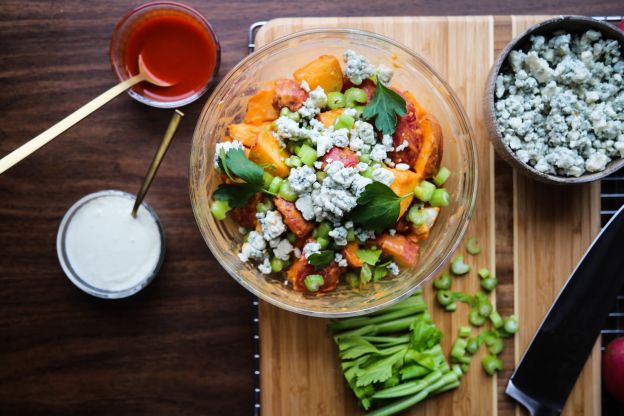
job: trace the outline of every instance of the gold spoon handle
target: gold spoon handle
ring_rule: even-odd
[[[4,172],[46,144],[96,110],[123,92],[140,82],[146,79],[144,75],[137,75],[111,88],[77,110],[45,131],[21,146],[1,159],[0,160],[0,175]]]
[[[176,109],[172,117],[162,140],[156,152],[147,172],[137,196],[131,213],[134,218],[136,216],[137,211],[143,200],[168,149],[171,143],[172,139],[181,120],[184,115],[180,110]]]

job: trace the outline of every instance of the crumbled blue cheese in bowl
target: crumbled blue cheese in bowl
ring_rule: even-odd
[[[624,58],[621,51],[622,47],[618,41],[604,36],[597,30],[589,30],[583,33],[575,34],[558,31],[549,36],[531,36],[529,49],[525,50],[513,50],[508,54],[507,67],[496,76],[494,91],[494,113],[498,130],[504,144],[514,153],[516,158],[541,173],[563,177],[579,177],[583,175],[604,171],[612,160],[624,158]]]

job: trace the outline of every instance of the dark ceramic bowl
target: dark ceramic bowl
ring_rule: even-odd
[[[596,181],[624,167],[624,158],[613,159],[602,172],[587,173],[579,177],[566,177],[539,172],[531,166],[519,160],[514,153],[503,141],[495,116],[495,85],[496,79],[500,72],[507,72],[508,66],[507,57],[512,50],[527,50],[530,46],[530,39],[532,35],[552,36],[554,32],[561,30],[574,34],[579,34],[591,29],[602,33],[604,38],[617,40],[624,54],[624,33],[613,25],[587,17],[579,16],[560,16],[534,25],[510,42],[500,54],[490,71],[486,85],[484,101],[484,109],[486,116],[486,122],[490,139],[498,154],[502,158],[521,173],[533,179],[543,182],[554,184],[572,184]]]

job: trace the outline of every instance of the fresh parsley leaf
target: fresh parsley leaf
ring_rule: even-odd
[[[217,159],[217,162],[219,167],[230,179],[234,181],[235,180],[233,176],[231,174],[226,164],[225,163],[225,157],[226,153],[222,148]]]
[[[386,185],[380,182],[374,181],[366,186],[357,201],[357,205],[350,213],[350,219],[355,223],[366,229],[380,231],[392,227],[398,219],[400,212],[400,203],[403,198],[398,196]]]
[[[335,255],[333,251],[329,250],[325,250],[318,253],[311,254],[307,259],[308,263],[313,266],[317,268],[322,268],[328,266],[334,259]]]
[[[393,367],[400,361],[402,361],[406,350],[402,349],[392,355],[386,357],[377,361],[366,367],[360,368],[357,372],[357,380],[356,385],[362,387],[373,383],[386,381],[393,375]]]
[[[239,208],[244,206],[253,195],[260,191],[260,190],[256,184],[241,183],[239,184],[220,184],[213,194],[213,197],[217,200],[227,201],[232,208]]]
[[[252,196],[259,192],[263,192],[263,178],[264,170],[255,163],[249,160],[242,149],[230,149],[226,152],[222,150],[217,160],[220,167],[227,175],[230,179],[234,180],[233,175],[245,181],[245,183],[236,182],[232,184],[221,184],[214,193],[213,197],[218,200],[227,201],[232,208],[239,208],[244,206]]]
[[[380,351],[376,347],[369,342],[365,340],[360,337],[354,337],[349,340],[349,347],[340,353],[342,359],[354,359],[359,357],[365,354],[370,353],[376,354]]]
[[[407,106],[405,101],[398,93],[378,82],[372,100],[368,103],[363,112],[363,116],[366,120],[375,118],[375,127],[384,133],[390,135],[395,132],[397,121],[397,115],[402,116],[406,114]]]
[[[249,184],[254,184],[259,186],[263,186],[263,176],[264,170],[258,165],[248,159],[242,149],[230,149],[225,155],[223,162],[224,168],[232,173]]]
[[[356,249],[356,255],[359,259],[368,264],[374,266],[377,262],[381,254],[381,250],[379,249],[375,250],[371,249]]]
[[[423,351],[431,348],[435,345],[439,344],[441,340],[442,334],[433,323],[420,320],[421,321],[415,321],[412,327],[410,343],[412,349],[416,351]]]

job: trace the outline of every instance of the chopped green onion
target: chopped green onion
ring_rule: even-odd
[[[270,185],[273,179],[273,175],[265,171],[264,170],[263,177],[263,186],[264,188],[268,188]]]
[[[334,129],[337,130],[344,128],[350,130],[353,126],[355,122],[355,118],[351,116],[343,113],[339,115],[336,119],[334,123]]]
[[[316,173],[316,177],[318,182],[322,182],[328,175],[326,172],[322,171],[317,171]]]
[[[461,364],[461,369],[464,374],[467,374],[469,369],[469,364]]]
[[[301,160],[305,165],[312,166],[317,159],[317,151],[311,147],[307,144],[303,144],[297,153]]]
[[[313,238],[318,239],[319,237],[324,238],[328,238],[329,234],[329,233],[332,229],[331,225],[327,222],[325,221],[321,223],[314,229],[312,236],[313,234]]]
[[[346,103],[345,95],[340,92],[335,91],[327,94],[327,107],[331,110],[333,110],[345,107]]]
[[[292,154],[297,154],[301,147],[301,144],[296,142],[295,139],[296,138],[291,138],[288,142],[286,146],[287,146],[287,150]]]
[[[407,219],[411,222],[416,226],[420,226],[426,223],[426,216],[423,212],[420,206],[416,205],[413,205],[409,210],[407,214]]]
[[[443,188],[437,188],[433,193],[429,202],[430,202],[431,206],[436,207],[445,207],[449,205],[450,200],[450,196],[447,190]]]
[[[358,104],[363,104],[368,102],[368,94],[363,89],[357,88],[350,88],[345,91],[345,96],[346,106],[350,108],[354,107]]]
[[[456,301],[451,303],[445,306],[445,310],[451,312],[452,312],[456,311],[457,307]]]
[[[364,153],[363,153],[359,156],[358,157],[359,161],[365,163],[369,163],[371,159],[370,158],[370,154]]]
[[[276,258],[278,257],[272,257],[270,261],[272,272],[276,273],[282,271],[284,268],[285,264],[283,260]]]
[[[517,318],[514,314],[504,319],[503,329],[509,334],[514,334],[518,332],[518,323]]]
[[[345,280],[350,287],[351,289],[359,288],[360,281],[358,275],[355,273],[350,271],[345,274]]]
[[[227,213],[230,209],[229,202],[222,200],[214,200],[210,207],[210,210],[213,216],[218,220],[225,220]]]
[[[312,274],[308,276],[304,279],[304,283],[308,291],[313,292],[317,292],[322,285],[324,284],[324,280],[322,276],[318,274]]]
[[[498,281],[496,277],[492,276],[488,277],[481,280],[481,287],[485,290],[489,292],[493,290],[497,287]]]
[[[353,228],[349,228],[347,231],[347,241],[350,242],[355,241],[356,238],[355,231]]]
[[[274,177],[270,184],[268,188],[268,191],[273,194],[277,193],[279,191],[281,183],[283,182],[283,179],[277,176],[275,177]]]
[[[433,281],[433,284],[436,289],[441,290],[447,290],[451,288],[452,280],[450,275],[447,271],[438,278]]]
[[[488,352],[489,350],[490,354],[497,355],[502,351],[503,347],[503,342],[501,338],[492,336],[490,337],[486,337],[485,342],[488,347]]]
[[[493,310],[493,306],[488,299],[482,292],[478,292],[475,296],[476,307],[480,315],[485,318],[489,317]]]
[[[264,202],[258,202],[260,203],[256,204],[256,212],[261,213],[265,213],[272,209],[271,208],[269,205]]]
[[[364,105],[360,105],[353,107],[357,112],[356,117],[361,117],[363,113],[366,106]]]
[[[371,281],[372,277],[372,272],[368,264],[364,263],[361,268],[360,271],[360,282],[364,285]]]
[[[361,175],[367,178],[372,179],[372,174],[374,169],[372,167],[368,167],[367,169],[360,173]]]
[[[467,342],[466,340],[462,338],[458,338],[453,345],[450,354],[451,357],[458,359],[465,356]]]
[[[316,239],[316,241],[320,246],[321,249],[324,249],[328,247],[329,243],[329,239],[324,237],[320,237]]]
[[[451,368],[454,373],[457,374],[458,377],[462,377],[464,374],[463,372],[460,364],[453,364],[453,365]]]
[[[467,342],[466,351],[472,355],[473,355],[478,351],[480,344],[479,340],[477,338],[473,337],[467,340]]]
[[[479,276],[483,279],[490,277],[490,271],[486,268],[481,268],[478,272]]]
[[[463,275],[467,273],[471,270],[470,266],[464,263],[464,257],[462,256],[458,256],[452,261],[451,266],[451,270],[453,274],[458,275]]]
[[[294,233],[290,232],[288,232],[286,238],[287,236],[287,240],[291,243],[293,243],[297,240],[297,236]]]
[[[471,333],[471,327],[469,326],[463,326],[459,328],[458,333],[459,337],[463,338],[467,338],[470,337]]]
[[[498,371],[502,369],[502,361],[495,356],[491,355],[486,355],[482,360],[482,365],[486,373],[490,375],[493,375]]]
[[[470,237],[465,244],[467,252],[472,255],[476,255],[481,253],[481,249],[480,244],[476,237]]]
[[[436,293],[436,298],[438,302],[441,306],[446,306],[454,302],[454,297],[452,293],[446,290],[441,290]]]
[[[288,167],[292,167],[297,168],[302,166],[302,162],[300,158],[299,157],[295,155],[291,155],[291,156],[285,159],[284,162]]]
[[[451,175],[451,171],[445,167],[442,167],[433,179],[434,183],[439,187],[443,185],[450,176]]]
[[[300,122],[300,114],[297,112],[291,112],[288,107],[282,107],[280,111],[280,116],[288,117],[289,118],[296,122]]]
[[[493,326],[493,327],[497,329],[503,326],[503,321],[500,315],[497,311],[493,311],[490,315],[489,318]]]
[[[280,186],[279,191],[279,196],[283,198],[285,200],[291,202],[293,202],[297,200],[297,194],[293,191],[291,186],[288,180],[283,180]]]
[[[414,188],[414,196],[420,200],[424,202],[429,202],[432,198],[436,190],[435,185],[427,181],[423,181]]]
[[[471,309],[470,313],[469,314],[469,321],[471,325],[476,326],[481,326],[486,323],[485,322],[485,318],[481,315],[477,309]]]

